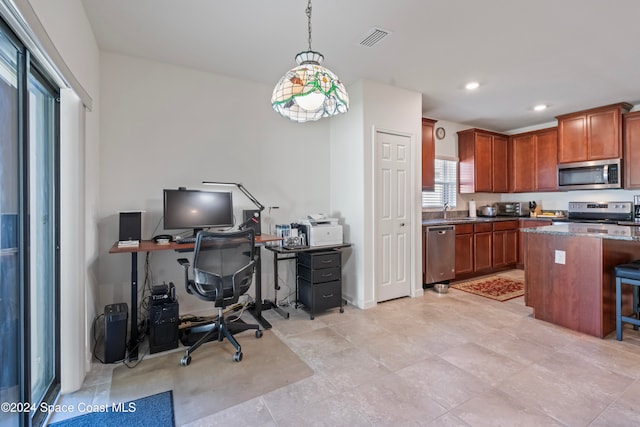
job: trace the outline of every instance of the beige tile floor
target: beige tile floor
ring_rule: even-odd
[[[263,314],[273,325],[273,331],[314,370],[314,375],[194,422],[190,426],[479,426],[640,426],[640,332],[625,327],[624,341],[618,342],[613,334],[601,340],[533,319],[522,298],[500,303],[451,288],[447,295],[426,290],[424,296],[388,301],[368,310],[346,307],[342,315],[337,309],[318,314],[312,322],[306,312],[288,307],[291,317],[287,321],[271,310]],[[76,399],[101,402],[109,400],[112,365],[95,364],[80,391],[61,398],[68,402]],[[522,278],[522,270],[503,274]]]

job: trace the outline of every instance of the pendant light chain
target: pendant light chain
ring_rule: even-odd
[[[311,51],[312,50],[311,46],[312,36],[311,19],[312,7],[311,0],[308,0],[308,5],[306,9],[306,14],[308,18],[308,45],[309,49],[307,50]]]

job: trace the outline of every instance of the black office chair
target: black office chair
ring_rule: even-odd
[[[222,341],[225,337],[233,344],[236,350],[233,360],[237,362],[241,361],[243,356],[240,345],[233,335],[249,329],[254,329],[256,338],[260,338],[263,334],[259,325],[247,324],[239,319],[233,322],[227,322],[224,316],[224,309],[229,306],[238,302],[240,296],[247,292],[251,284],[256,262],[254,258],[254,229],[247,229],[241,231],[213,233],[201,231],[197,234],[194,248],[193,265],[194,280],[189,279],[189,261],[185,258],[177,259],[185,271],[185,284],[187,292],[195,295],[202,300],[214,302],[215,307],[218,307],[218,317],[213,328],[208,331],[197,342],[187,349],[185,354],[181,360],[181,365],[186,366],[191,363],[191,354],[199,347],[217,336],[217,340]]]

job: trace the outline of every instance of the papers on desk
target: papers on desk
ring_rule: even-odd
[[[128,247],[138,247],[139,245],[139,241],[137,240],[129,240],[125,241],[120,241],[118,242],[118,246],[119,248]]]

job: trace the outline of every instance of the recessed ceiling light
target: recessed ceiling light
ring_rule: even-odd
[[[537,111],[542,111],[546,109],[547,107],[548,106],[544,104],[540,104],[535,106],[534,105],[534,110]]]
[[[478,82],[474,81],[466,84],[465,87],[468,90],[473,90],[477,89],[480,85]]]

